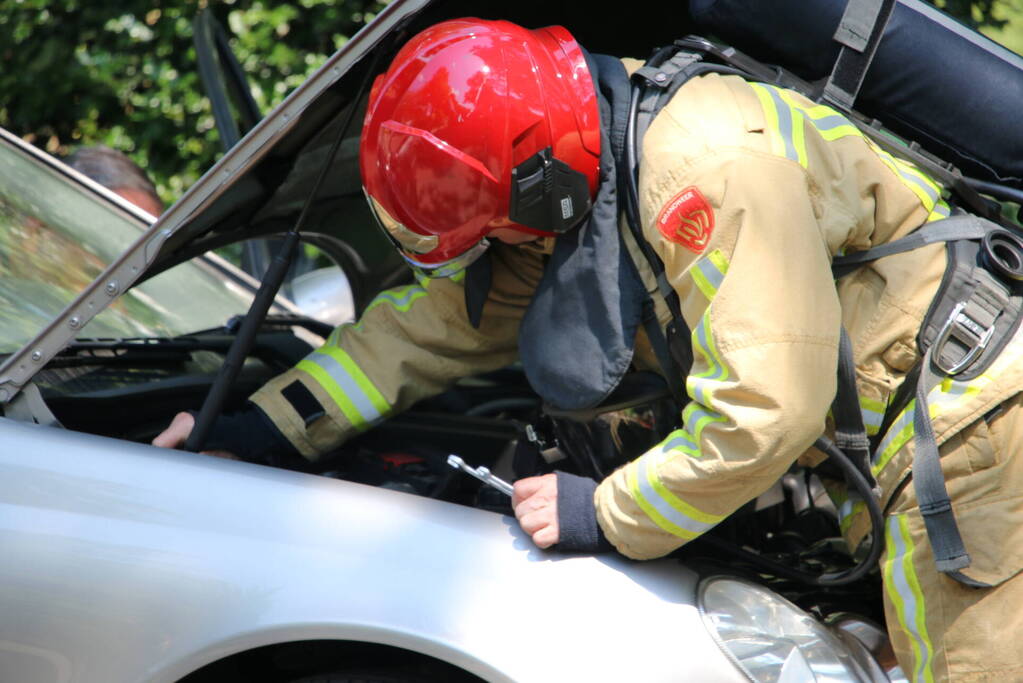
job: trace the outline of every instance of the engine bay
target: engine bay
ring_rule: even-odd
[[[442,394],[426,399],[301,468],[307,472],[512,515],[509,497],[448,464],[449,455],[455,454],[474,467],[483,466],[505,481],[562,470],[599,480],[660,441],[674,427],[673,403],[659,378],[639,374],[629,377],[601,409],[572,415],[545,408],[519,368],[512,366],[490,374],[464,379]],[[48,408],[66,429],[148,444],[180,410],[199,410],[234,335],[230,325],[175,339],[79,340],[60,354],[34,379]],[[820,618],[837,619],[850,612],[883,624],[880,575],[876,570],[847,586],[811,586],[771,567],[790,567],[809,573],[837,572],[854,564],[841,537],[834,508],[815,472],[795,465],[774,487],[727,518],[711,531],[671,555],[692,566],[758,580]],[[239,409],[254,390],[311,352],[316,338],[296,334],[295,319],[269,320],[264,324],[225,404],[225,412]],[[326,329],[311,321],[300,321],[304,327],[326,335]]]

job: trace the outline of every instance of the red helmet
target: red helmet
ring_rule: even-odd
[[[386,72],[374,80],[361,139],[360,162],[365,191],[376,216],[408,261],[437,275],[452,274],[447,266],[463,266],[486,248],[486,234],[501,227],[542,236],[556,235],[576,225],[587,212],[597,188],[600,147],[599,113],[594,85],[582,51],[568,31],[559,25],[531,31],[509,22],[468,18],[442,22],[418,34],[401,49]]]

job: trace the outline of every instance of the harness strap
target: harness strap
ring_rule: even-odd
[[[864,424],[859,404],[851,340],[843,327],[840,334],[837,392],[831,408],[835,424],[834,444],[849,457],[879,497],[879,492],[870,467],[870,456],[871,448]]]
[[[966,550],[956,522],[941,467],[938,448],[929,414],[927,399],[929,391],[941,382],[944,374],[934,372],[932,348],[924,356],[921,376],[916,388],[916,402],[914,412],[914,441],[915,449],[912,467],[913,484],[931,548],[938,570],[958,582],[971,587],[988,587],[989,585],[966,576],[960,571],[969,567],[971,560]]]
[[[648,298],[644,305],[642,322],[652,349],[665,375],[669,390],[676,403],[680,407],[684,406],[687,401],[684,388],[685,384],[685,377],[681,376],[678,363],[673,361],[669,348],[669,344],[664,331],[659,324],[652,299]]]
[[[691,68],[702,61],[702,55],[684,50],[678,50],[668,60],[657,63],[658,55],[645,65],[636,70],[633,75],[634,80],[642,79],[646,82],[637,109],[637,116],[635,126],[637,141],[642,140],[648,127],[656,114],[662,107],[664,102],[672,96],[682,84],[692,78]]]
[[[980,239],[991,229],[977,217],[971,214],[960,214],[925,224],[907,236],[873,248],[846,255],[833,257],[832,272],[836,279],[852,272],[862,265],[884,257],[913,250],[929,244],[965,239]]]
[[[866,73],[872,61],[896,2],[892,0],[849,0],[833,38],[842,46],[820,99],[847,111],[852,109]]]
[[[927,402],[929,392],[946,378],[960,374],[974,376],[983,370],[1015,328],[1020,312],[1018,300],[1009,288],[983,266],[977,254],[978,242],[998,227],[973,215],[959,214],[921,227],[906,237],[868,250],[833,258],[833,274],[838,278],[873,260],[941,242],[949,243],[949,264],[946,275],[922,326],[919,342],[926,353],[896,394],[895,405],[906,403],[912,389],[916,400],[914,408],[914,457],[912,467],[913,485],[938,570],[958,582],[971,587],[983,587],[987,585],[963,574],[971,563],[956,522],[940,462],[940,456]],[[841,399],[849,391],[842,377],[850,372],[844,350],[840,347],[839,390],[833,409],[838,443],[840,418],[856,429],[850,414],[854,408],[855,395]],[[880,434],[890,426],[894,406],[889,406]],[[854,434],[847,453],[854,452],[860,445]],[[847,341],[843,330],[843,344]]]
[[[633,86],[625,142],[626,172],[619,175],[624,184],[626,222],[654,275],[658,290],[671,315],[666,335],[652,315],[645,321],[647,335],[666,377],[672,385],[672,393],[681,408],[686,402],[683,387],[684,380],[692,365],[693,359],[690,332],[684,320],[678,295],[667,279],[663,263],[643,236],[639,220],[638,181],[638,146],[651,122],[666,100],[692,75],[694,67],[698,66],[703,56],[685,51],[679,51],[673,46],[660,50],[633,75]]]

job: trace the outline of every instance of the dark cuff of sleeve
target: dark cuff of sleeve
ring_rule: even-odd
[[[593,553],[609,552],[615,550],[604,535],[597,521],[593,498],[598,483],[591,479],[559,471],[557,471],[557,499],[559,534],[558,550],[574,552]]]
[[[306,469],[308,462],[281,433],[265,413],[253,403],[249,402],[243,409],[234,413],[220,415],[214,422],[203,446],[202,450],[223,450],[231,452],[246,461],[291,469]],[[197,413],[192,411],[193,417]]]

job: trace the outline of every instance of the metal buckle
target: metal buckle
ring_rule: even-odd
[[[946,374],[950,376],[960,373],[976,360],[990,341],[995,331],[994,323],[1001,314],[1001,310],[997,313],[990,326],[985,330],[972,319],[963,312],[968,302],[959,302],[953,309],[933,344],[931,356],[935,365]],[[951,335],[953,326],[957,324],[978,339],[961,360],[950,367],[945,367],[941,362],[941,351]],[[963,336],[959,335],[957,339],[964,341]]]

